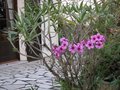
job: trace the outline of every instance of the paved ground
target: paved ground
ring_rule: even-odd
[[[39,61],[29,62],[31,63],[26,62],[22,62],[18,61],[19,62],[8,63],[10,64],[4,64],[0,65],[0,90],[32,90],[29,88],[33,87],[37,89],[34,90],[59,90],[54,88],[56,88],[55,85],[57,85],[52,82],[54,82],[53,78],[54,79],[53,75],[42,65],[40,65]]]

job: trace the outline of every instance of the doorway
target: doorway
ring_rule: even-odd
[[[5,32],[10,29],[12,21],[13,21],[14,17],[14,13],[17,9],[16,4],[17,6],[17,0],[0,0],[0,62],[4,62],[12,60],[18,60],[18,54],[15,52],[14,51],[12,47],[7,38],[7,34]],[[17,44],[18,46],[18,43]]]

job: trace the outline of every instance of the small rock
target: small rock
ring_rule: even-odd
[[[28,78],[32,78],[37,79],[44,78],[44,76],[40,76],[32,74],[28,76]]]
[[[17,80],[28,81],[35,81],[37,79],[27,78],[16,78]]]
[[[43,88],[43,90],[45,89],[49,89],[53,87],[54,86],[43,84],[38,84],[39,88]]]
[[[16,78],[25,78],[25,76],[20,74],[17,74],[13,76]]]
[[[23,81],[17,81],[14,83],[13,84],[23,85],[21,84],[25,85],[23,84],[29,84]]]

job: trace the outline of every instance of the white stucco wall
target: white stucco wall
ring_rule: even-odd
[[[25,54],[23,55],[22,55],[20,54],[20,60],[27,60],[27,57],[25,56],[24,55],[26,55],[26,49],[25,45],[23,41],[24,41],[24,37],[21,35],[23,34],[19,34],[19,49],[20,53]],[[18,11],[18,15],[21,16],[21,12],[24,12],[24,0],[17,0]]]
[[[42,33],[42,44],[46,43],[50,49],[50,40],[49,40],[48,30],[49,30],[48,24],[49,25],[49,22],[47,22],[45,23],[45,27],[43,23],[41,28],[42,28],[42,30],[45,30],[45,35],[47,36],[44,41],[44,34]],[[55,31],[53,26],[50,27],[50,35],[52,38],[51,38],[52,44],[58,45],[58,34]],[[45,48],[44,46],[42,47],[42,52],[44,52],[43,55],[44,57],[48,57],[44,53],[45,53],[50,56],[51,55],[51,52],[49,52],[49,50],[47,50],[47,48]],[[52,22],[50,22],[50,26],[52,24]],[[46,18],[47,19],[47,18]],[[44,31],[43,31],[44,32]],[[45,41],[45,42],[44,42]]]
[[[94,3],[94,0],[61,0],[63,4],[75,2],[73,3],[81,3],[83,1],[84,4],[88,3],[87,4],[89,5]],[[98,1],[102,1],[100,0],[95,0]]]

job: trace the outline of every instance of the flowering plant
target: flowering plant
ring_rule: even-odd
[[[68,51],[72,54],[78,53],[76,54],[81,55],[84,53],[84,49],[87,48],[88,50],[96,48],[99,49],[103,48],[105,41],[105,36],[102,35],[98,33],[99,34],[93,35],[92,35],[90,39],[79,41],[81,42],[76,43],[72,43],[72,44],[68,42],[68,39],[64,37],[60,39],[61,45],[60,46],[54,45],[53,46],[52,51],[55,57],[58,59],[67,51]]]
[[[96,34],[91,36],[89,39],[83,40],[79,42],[74,43],[70,43],[68,39],[64,37],[61,38],[60,41],[61,44],[59,46],[55,45],[53,45],[52,50],[52,52],[56,59],[57,59],[56,62],[57,63],[59,67],[57,68],[58,70],[59,76],[64,80],[71,85],[76,86],[77,86],[82,89],[84,84],[81,84],[81,78],[79,77],[83,77],[83,72],[85,77],[84,79],[85,80],[87,80],[86,76],[85,75],[85,74],[87,75],[93,73],[92,69],[93,70],[95,70],[96,66],[95,68],[95,63],[98,61],[93,59],[96,59],[94,55],[94,49],[99,49],[103,48],[106,40],[105,41],[105,36],[98,33]],[[84,85],[88,88],[89,86],[90,85],[86,84]],[[89,59],[86,57],[90,55]],[[85,71],[89,69],[89,72]],[[89,78],[92,77],[94,76],[89,76]],[[86,86],[88,85],[88,87]],[[89,52],[91,53],[88,53]]]
[[[40,5],[40,7],[36,5],[34,6],[37,6],[34,10],[29,6],[30,11],[22,14],[20,18],[19,15],[15,21],[15,30],[13,34],[13,30],[10,34],[9,32],[9,40],[15,49],[15,50],[21,54],[17,48],[15,46],[13,42],[19,38],[19,34],[22,34],[24,38],[25,39],[20,41],[25,42],[26,46],[29,46],[29,50],[34,54],[30,55],[27,52],[26,56],[34,59],[38,59],[43,61],[46,66],[49,70],[55,76],[61,81],[66,83],[70,87],[68,90],[72,87],[79,87],[79,89],[77,90],[97,90],[92,88],[95,84],[97,78],[96,73],[96,67],[98,66],[99,62],[99,55],[98,51],[104,47],[106,39],[105,36],[98,33],[94,35],[91,33],[99,32],[106,33],[106,28],[111,27],[116,23],[113,16],[117,16],[115,15],[111,15],[111,10],[109,13],[109,9],[111,9],[111,4],[109,8],[107,0],[103,1],[97,2],[97,0],[93,0],[95,1],[89,5],[83,3],[84,0],[80,3],[81,4],[77,3],[62,5],[62,4],[61,0],[57,0],[56,3],[53,3],[52,0],[41,0],[44,1]],[[62,37],[60,40],[60,45],[58,45],[54,44],[54,40],[52,39],[55,37]],[[44,54],[50,59],[47,59],[42,55]],[[47,53],[43,50],[44,48],[48,50],[48,52]],[[49,52],[50,52],[50,56],[48,53]],[[54,26],[54,31],[53,29]]]

